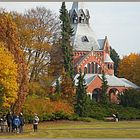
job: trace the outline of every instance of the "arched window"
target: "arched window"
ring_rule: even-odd
[[[82,18],[80,16],[79,19],[79,23],[81,23]]]
[[[92,93],[92,100],[94,100],[96,102],[100,102],[101,98],[101,89],[97,88],[98,89],[94,89]]]
[[[108,64],[108,69],[110,69],[110,64]]]
[[[87,71],[87,67],[84,67],[84,72],[86,75]]]
[[[90,63],[88,63],[88,73],[90,73]]]
[[[101,67],[99,67],[98,70],[98,74],[101,74]]]
[[[94,63],[92,61],[91,67],[93,75],[95,72],[94,67]]]
[[[110,64],[110,68],[113,69],[113,64]]]
[[[73,18],[73,23],[77,23],[77,17],[74,13]]]
[[[95,63],[95,73],[99,72],[98,71],[98,65],[99,64]]]

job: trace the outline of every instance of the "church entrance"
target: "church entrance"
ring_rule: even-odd
[[[99,102],[101,98],[101,89],[99,88],[97,88],[93,90],[92,95],[92,100],[97,101],[95,102]]]

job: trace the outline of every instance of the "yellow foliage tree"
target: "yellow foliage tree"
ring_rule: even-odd
[[[15,23],[11,14],[5,12],[1,12],[0,15],[0,41],[4,43],[6,48],[13,54],[15,62],[16,63],[18,68],[17,67],[18,72],[17,81],[19,85],[18,96],[18,97],[14,105],[13,106],[12,111],[16,113],[17,113],[21,112],[23,104],[24,104],[25,99],[28,92],[28,73],[27,66],[25,62],[25,57],[24,59],[23,53],[19,46],[20,46],[19,37],[19,35],[17,31],[17,27]]]
[[[10,108],[15,102],[15,101],[17,98],[18,86],[19,88],[17,81],[17,74],[18,76],[17,69],[17,65],[14,61],[14,56],[5,48],[3,43],[1,41],[0,43],[0,85],[1,89],[0,94],[0,109],[10,109]]]

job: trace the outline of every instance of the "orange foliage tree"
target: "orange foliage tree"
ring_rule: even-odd
[[[140,69],[140,56],[139,54],[131,53],[130,55],[126,56],[125,55],[121,61],[120,60],[119,66],[119,70],[118,68],[119,72],[119,76],[122,77],[123,77],[135,83],[140,86],[140,75],[139,77]]]
[[[17,81],[19,85],[18,96],[18,97],[12,109],[15,113],[19,113],[21,111],[23,103],[24,103],[26,96],[28,92],[28,73],[27,68],[23,54],[23,53],[20,48],[19,49],[20,44],[18,36],[19,36],[18,34],[16,25],[13,20],[11,15],[5,12],[1,12],[0,15],[0,41],[4,43],[5,43],[5,47],[14,55],[14,58],[18,68],[18,72]]]

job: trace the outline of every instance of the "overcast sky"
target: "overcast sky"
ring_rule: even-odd
[[[140,2],[138,3],[134,2],[120,2],[122,3],[116,2],[83,2],[85,3],[81,4],[83,8],[89,9],[90,14],[91,18],[90,21],[90,25],[95,32],[97,36],[98,40],[99,38],[103,38],[106,36],[108,37],[110,44],[121,56],[126,55],[132,52],[140,53]],[[0,2],[0,7],[6,8],[8,10],[14,10],[20,12],[24,12],[26,8],[27,9],[32,8],[38,6],[44,6],[59,14],[59,10],[61,6],[61,2],[10,2]],[[66,4],[68,11],[71,7],[72,2],[71,4],[70,2]]]

